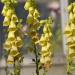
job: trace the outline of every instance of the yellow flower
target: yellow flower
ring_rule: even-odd
[[[16,39],[16,46],[18,47],[22,47],[23,43],[22,39],[18,36]]]
[[[32,15],[33,14],[28,13],[30,14],[27,16],[27,21],[26,21],[28,25],[33,24],[34,19]]]
[[[7,17],[5,17],[3,22],[3,26],[9,26],[10,22],[10,19]]]
[[[72,35],[71,27],[68,25],[66,25],[65,29],[64,34],[68,37]]]
[[[27,1],[24,6],[25,10],[29,10],[29,9],[31,6],[31,2]]]
[[[70,12],[69,15],[69,19],[72,23],[73,22],[75,18],[72,12]]]
[[[18,19],[16,15],[14,14],[12,14],[11,21],[16,22],[18,22]]]
[[[6,16],[9,18],[11,18],[13,11],[12,9],[8,9],[7,13],[6,11]]]
[[[14,59],[9,53],[7,61],[8,64],[13,64],[14,63]]]
[[[71,23],[71,29],[73,33],[75,30],[75,24],[73,23]]]
[[[69,56],[71,57],[75,57],[75,53],[74,49],[69,48]]]
[[[73,44],[69,45],[69,48],[71,48],[75,49],[75,43],[71,43]]]
[[[43,65],[45,62],[44,58],[42,57],[41,56],[40,61]]]
[[[34,14],[34,19],[38,19],[36,18],[40,17],[39,13],[37,9],[35,9],[34,13],[33,16]]]
[[[10,50],[10,55],[14,57],[18,52],[18,50],[16,46],[12,45],[12,48]]]
[[[4,44],[4,49],[6,49],[8,51],[11,47],[11,42],[7,39]]]
[[[32,7],[29,8],[29,13],[32,14],[34,13],[34,8]]]
[[[10,41],[14,41],[15,40],[15,36],[13,31],[10,31],[8,34],[8,40]]]
[[[14,22],[12,21],[11,20],[9,27],[9,31],[16,31],[16,26]]]
[[[73,5],[72,4],[67,7],[67,8],[69,12],[71,12]]]
[[[68,37],[67,40],[67,45],[71,45],[73,42],[73,38],[72,37]]]

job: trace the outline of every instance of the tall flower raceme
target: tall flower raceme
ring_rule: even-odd
[[[71,75],[73,67],[75,66],[73,66],[75,55],[75,3],[72,3],[67,7],[69,15],[68,16],[68,21],[66,25],[64,33],[67,39],[67,43],[66,44],[68,48],[67,53],[68,51],[67,56],[67,75]]]
[[[48,70],[52,63],[51,59],[52,53],[52,48],[51,43],[52,35],[51,30],[52,20],[49,16],[48,20],[46,20],[44,25],[43,32],[43,33],[39,41],[39,43],[41,46],[41,50],[40,55],[41,53],[40,62],[42,64],[42,68],[46,71],[48,71]]]
[[[15,75],[19,75],[20,73],[20,68],[18,66],[20,65],[18,65],[20,62],[22,57],[20,52],[20,48],[21,48],[23,43],[22,42],[22,38],[20,36],[20,32],[19,31],[20,29],[18,25],[21,25],[21,23],[17,17],[15,13],[15,5],[16,5],[18,1],[16,0],[1,0],[1,1],[4,5],[2,12],[2,13],[4,17],[3,26],[7,27],[7,34],[8,32],[7,38],[4,44],[4,48],[7,52],[8,53],[6,62],[8,63],[6,64],[14,65],[14,73]],[[17,66],[16,64],[17,62]]]
[[[50,51],[51,46],[50,48],[51,44],[50,43],[50,38],[52,35],[50,31],[50,26],[49,26],[51,23],[51,19],[49,20],[50,19],[46,20],[41,20],[37,19],[40,17],[38,10],[36,8],[35,4],[35,0],[27,0],[24,7],[26,11],[27,9],[28,13],[28,14],[26,22],[27,24],[27,31],[26,36],[27,34],[30,38],[33,46],[33,51],[35,55],[35,59],[36,69],[36,74],[39,75],[39,72],[40,68],[39,70],[40,66],[39,68],[40,62],[43,63],[43,64],[45,67],[46,70],[48,66],[49,67],[50,62],[51,64],[51,58],[50,60],[51,54],[51,49]],[[43,32],[42,36],[40,40],[40,43],[39,41],[39,37],[40,39],[38,31],[41,26],[44,25],[45,24],[43,31],[44,33]],[[37,43],[42,46],[41,55],[41,59],[39,59],[40,55],[39,56],[40,53],[38,51]],[[43,49],[46,49],[45,52],[47,53],[44,53]],[[41,60],[43,59],[44,60],[46,58],[48,59],[44,61]],[[43,45],[44,44],[46,45]],[[47,49],[46,48],[47,46]]]
[[[39,39],[37,31],[39,27],[40,24],[38,19],[39,15],[39,13],[37,9],[35,7],[35,1],[33,0],[27,0],[24,7],[26,11],[27,9],[28,13],[28,14],[26,22],[27,24],[27,35],[30,37],[33,48],[33,51],[35,55],[35,59],[36,69],[36,74],[39,75],[39,64],[38,61],[39,60],[38,56],[39,58],[38,54],[37,47],[36,43]]]

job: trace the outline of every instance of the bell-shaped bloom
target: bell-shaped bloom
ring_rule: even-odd
[[[31,2],[29,1],[27,1],[24,6],[25,10],[29,10],[29,9],[31,6]]]
[[[8,40],[10,41],[14,41],[15,40],[15,36],[13,31],[10,31],[8,34]]]
[[[67,45],[71,45],[73,43],[73,39],[74,38],[70,37],[68,38],[67,39]]]
[[[17,52],[16,56],[15,54],[14,56],[15,60],[19,60],[19,59],[21,56],[20,52]]]
[[[71,29],[73,33],[75,30],[75,24],[73,23],[71,23]]]
[[[14,59],[9,53],[7,60],[8,65],[9,64],[13,64],[14,63]]]
[[[64,34],[68,37],[72,35],[71,27],[68,25],[66,25],[65,29]]]
[[[45,62],[44,57],[41,57],[40,60],[40,61],[43,65]]]
[[[69,21],[72,22],[73,22],[75,18],[73,13],[71,11],[69,14]]]
[[[45,33],[49,32],[48,31],[47,27],[45,26],[44,25],[43,32]]]
[[[73,5],[71,3],[67,8],[69,12],[71,12]]]
[[[18,47],[22,47],[23,43],[22,39],[18,36],[16,39],[16,46]]]
[[[7,13],[6,11],[6,15],[8,18],[12,18],[11,17],[14,12],[12,9],[8,9]]]
[[[34,20],[33,15],[29,13],[27,17],[27,20],[26,21],[28,25],[32,24]]]
[[[8,40],[6,40],[4,44],[4,49],[6,49],[8,51],[11,47],[11,42]]]
[[[70,48],[68,53],[70,57],[75,57],[75,50]]]
[[[35,9],[32,7],[29,8],[29,13],[32,14],[33,14]]]
[[[75,43],[71,43],[73,44],[69,45],[69,48],[75,49]]]
[[[3,22],[3,26],[9,26],[10,22],[10,19],[7,17],[5,17]]]
[[[7,13],[8,9],[7,5],[4,5],[2,12],[3,16],[6,16],[6,11]]]
[[[40,45],[42,46],[47,45],[47,40],[43,35],[40,39]]]
[[[38,19],[36,18],[40,17],[40,15],[37,9],[35,9],[34,13],[33,16],[34,14],[34,19]]]
[[[7,30],[12,31],[16,31],[16,26],[14,22],[12,21],[11,20],[9,27],[9,29]]]
[[[48,52],[50,51],[45,51],[47,52],[43,52],[41,56],[46,57],[48,57],[50,53]]]
[[[11,21],[18,22],[18,19],[16,15],[14,13],[11,18]]]
[[[12,47],[10,51],[10,55],[12,55],[14,57],[18,52],[18,50],[16,46],[12,45]]]
[[[45,57],[45,63],[50,63],[51,61],[50,57]]]

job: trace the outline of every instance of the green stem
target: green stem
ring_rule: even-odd
[[[34,43],[34,51],[35,57],[36,61],[35,59],[36,67],[36,74],[39,75],[39,69],[38,64],[39,66],[38,59],[38,54],[36,49],[36,45]]]
[[[14,61],[14,75],[16,75],[16,69],[15,58]]]
[[[6,59],[6,68],[5,66],[6,75],[8,75],[8,70],[7,61],[7,57]]]

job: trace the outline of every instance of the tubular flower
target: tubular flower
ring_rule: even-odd
[[[72,63],[69,62],[72,60],[73,63],[73,61],[75,56],[75,3],[72,3],[68,6],[67,10],[68,8],[69,16],[68,16],[68,22],[65,28],[64,33],[67,39],[67,44],[66,44],[68,48],[67,61],[68,64],[67,64],[67,73],[68,75],[71,73],[71,70],[72,70]],[[69,58],[70,58],[70,59]],[[68,60],[69,59],[69,60]],[[70,64],[69,63],[70,63]]]
[[[17,22],[18,24],[19,21],[15,13],[14,3],[15,5],[17,2],[17,0],[2,0],[2,3],[4,3],[4,7],[3,8],[2,13],[4,17],[3,27],[4,26],[5,26],[9,29],[6,30],[8,30],[8,34],[7,39],[4,44],[4,48],[9,54],[8,53],[7,63],[9,64],[13,64],[15,59],[17,60],[15,61],[19,60],[20,57],[21,59],[21,55],[19,49],[20,47],[21,49],[23,42],[22,44],[22,40],[20,36],[21,35],[17,35],[16,32],[18,32],[17,24],[18,26]],[[16,59],[16,57],[17,57],[17,58]]]
[[[52,50],[51,50],[51,37],[52,37],[51,28],[50,26],[52,23],[50,18],[46,22],[43,29],[43,33],[40,39],[40,41],[39,42],[41,46],[41,58],[40,58],[40,63],[43,65],[43,67],[45,70],[48,70],[50,65],[53,63],[51,61]],[[50,21],[50,22],[49,22]],[[51,22],[51,23],[50,23]]]

